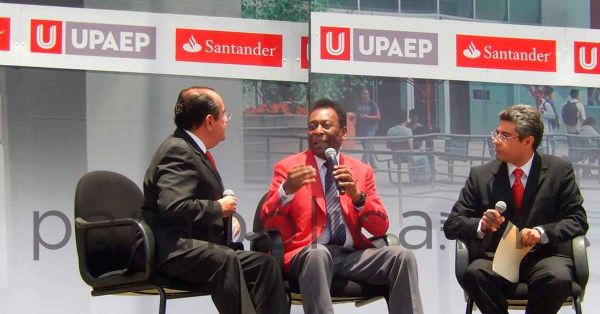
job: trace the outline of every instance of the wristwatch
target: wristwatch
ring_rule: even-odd
[[[355,202],[353,202],[353,205],[356,207],[361,207],[365,205],[366,199],[366,193],[364,192],[360,192],[360,196],[359,199]]]

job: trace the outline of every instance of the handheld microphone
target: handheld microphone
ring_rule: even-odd
[[[232,242],[232,218],[230,217],[225,217],[227,218],[223,218],[225,233],[225,244],[229,246]],[[230,189],[226,189],[223,193],[223,197],[231,196],[235,197],[235,193],[234,191]]]
[[[333,172],[335,166],[339,165],[338,164],[336,156],[337,154],[336,150],[333,148],[327,148],[325,151],[325,156],[331,168],[330,170]],[[340,184],[339,180],[335,179],[335,177],[334,176],[334,181],[338,190],[339,194],[341,195],[345,194],[345,190],[343,188]]]
[[[501,214],[502,214],[506,211],[507,205],[504,201],[497,201],[495,205],[495,210],[496,210]]]

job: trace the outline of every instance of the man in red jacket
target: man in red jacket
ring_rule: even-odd
[[[308,125],[308,136],[309,150],[283,159],[275,165],[274,174],[267,199],[261,211],[261,218],[265,228],[276,228],[281,232],[284,242],[284,256],[287,275],[298,279],[305,313],[334,313],[329,291],[333,275],[374,285],[387,285],[389,289],[388,306],[390,313],[423,313],[418,284],[416,260],[412,252],[400,246],[375,247],[362,233],[363,228],[372,235],[381,236],[387,231],[389,223],[385,208],[375,189],[373,170],[362,162],[344,154],[337,154],[338,167],[330,165],[325,156],[326,148],[332,148],[338,151],[347,135],[345,109],[337,103],[328,99],[321,99],[316,102],[309,114]],[[339,192],[336,186],[335,181],[339,182]]]

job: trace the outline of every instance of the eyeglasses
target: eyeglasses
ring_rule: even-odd
[[[224,110],[223,114],[224,118],[225,116],[228,122],[229,121],[232,119],[232,113],[231,113],[226,110]]]
[[[501,143],[504,143],[508,140],[506,139],[518,138],[519,136],[520,135],[510,136],[506,136],[502,134],[497,132],[498,131],[493,131],[492,133],[491,131],[491,136],[492,140],[499,139],[497,140]]]

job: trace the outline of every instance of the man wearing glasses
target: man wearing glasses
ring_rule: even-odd
[[[499,113],[500,123],[492,135],[496,151],[496,160],[471,169],[469,176],[444,226],[445,235],[449,239],[460,239],[470,247],[470,262],[465,277],[466,290],[483,313],[507,313],[508,306],[503,292],[514,288],[514,284],[492,271],[492,257],[509,220],[521,230],[521,245],[535,247],[524,259],[520,266],[520,281],[528,283],[529,298],[526,313],[556,313],[570,294],[573,277],[573,264],[570,255],[572,238],[586,233],[588,226],[586,212],[582,206],[583,200],[575,180],[574,172],[570,163],[558,157],[538,154],[536,150],[542,139],[544,126],[539,113],[528,106],[515,105]],[[508,206],[502,215],[494,208],[497,201],[504,201]]]
[[[225,131],[231,116],[227,113],[221,96],[212,89],[205,87],[191,87],[180,91],[174,111],[176,131],[161,144],[155,153],[144,179],[144,193],[143,218],[150,226],[155,236],[159,272],[187,283],[207,286],[219,313],[239,314],[272,313],[288,313],[287,302],[280,270],[274,258],[257,252],[235,251],[226,246],[224,218],[233,216],[237,209],[237,199],[233,196],[223,196],[224,187],[215,162],[209,150],[225,139]],[[239,223],[233,232],[239,234]]]

